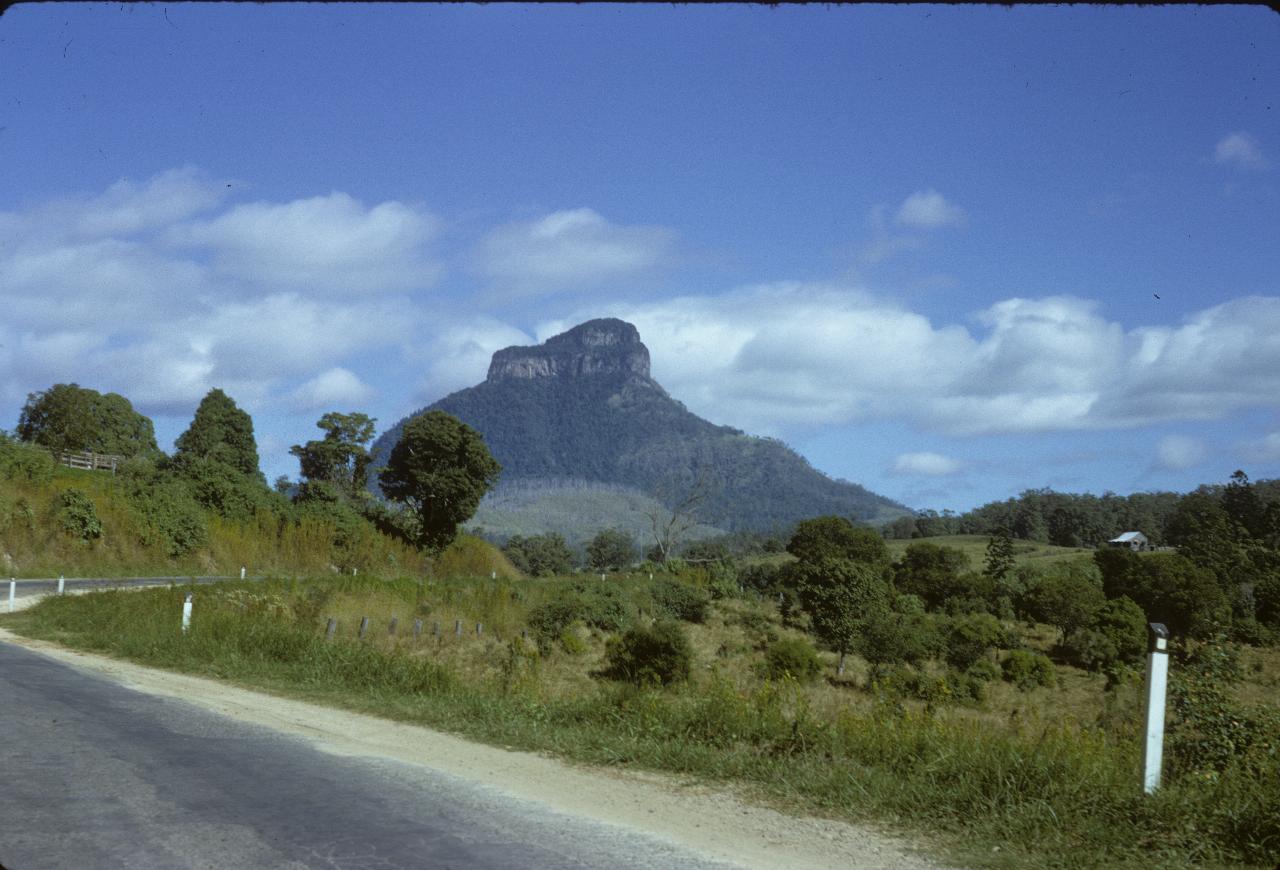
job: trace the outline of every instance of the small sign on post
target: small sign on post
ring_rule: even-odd
[[[184,602],[182,614],[182,633],[187,634],[190,627],[193,599],[192,593],[187,593]]]
[[[1143,786],[1145,794],[1151,794],[1160,787],[1168,670],[1168,642],[1169,634],[1167,628],[1162,623],[1148,623],[1149,651],[1146,686],[1147,690],[1145,726],[1145,739],[1143,753]]]

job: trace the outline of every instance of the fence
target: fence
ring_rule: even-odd
[[[54,458],[63,465],[73,468],[92,470],[109,470],[114,474],[118,465],[125,457],[111,454],[101,454],[90,452],[59,452],[53,451]]]

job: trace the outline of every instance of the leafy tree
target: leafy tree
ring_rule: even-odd
[[[1205,492],[1193,492],[1184,497],[1179,503],[1169,523],[1168,538],[1178,549],[1178,553],[1201,567],[1208,569],[1225,585],[1230,582],[1242,560],[1234,525],[1221,500]]]
[[[606,529],[597,533],[587,545],[586,552],[588,565],[596,571],[618,570],[629,565],[635,560],[636,548],[634,539],[627,532],[615,529]]]
[[[894,580],[896,588],[901,592],[918,596],[931,608],[939,608],[946,599],[967,593],[969,588],[960,579],[967,566],[968,558],[961,549],[928,543],[916,543],[908,546],[902,557],[894,566]]]
[[[947,634],[945,657],[948,664],[961,671],[967,670],[984,657],[993,649],[1001,645],[1005,638],[1005,634],[999,622],[994,616],[984,613],[973,613],[956,618],[952,623]]]
[[[1120,596],[1105,603],[1095,616],[1090,628],[1103,634],[1114,646],[1117,660],[1126,664],[1138,664],[1147,650],[1147,620],[1140,606],[1127,596]]]
[[[873,529],[856,527],[846,519],[834,515],[803,520],[799,523],[787,546],[787,551],[801,561],[816,562],[823,560],[840,559],[873,565],[879,568],[886,568],[890,562],[887,546],[882,536]]]
[[[343,414],[329,411],[315,424],[325,432],[324,438],[291,447],[290,453],[298,458],[302,476],[308,481],[324,481],[336,486],[350,498],[357,499],[366,489],[369,466],[372,458],[366,446],[373,438],[375,420],[362,413]]]
[[[896,610],[876,609],[863,621],[858,649],[865,659],[873,664],[892,664],[907,663],[918,665],[940,653],[942,645],[937,626],[937,618],[922,612],[903,612]]]
[[[1238,539],[1244,537],[1259,537],[1263,535],[1265,508],[1244,470],[1235,470],[1223,491],[1221,501],[1223,509],[1237,530],[1236,535]]]
[[[1103,574],[1104,588],[1109,597],[1128,596],[1142,608],[1148,621],[1164,623],[1174,635],[1204,637],[1211,633],[1215,626],[1230,623],[1231,602],[1210,572],[1180,554],[1155,554],[1140,558],[1133,554],[1119,557],[1104,554],[1118,552],[1110,549],[1098,551],[1094,558]]]
[[[1013,541],[1007,528],[999,528],[991,536],[986,551],[986,557],[984,573],[993,580],[997,581],[1001,580],[1014,569]]]
[[[219,389],[214,388],[204,397],[197,409],[190,427],[176,439],[174,460],[179,469],[195,460],[208,460],[222,464],[245,476],[262,479],[251,417],[237,406],[233,400]]]
[[[41,445],[57,452],[74,452],[87,451],[125,456],[159,455],[151,420],[135,411],[128,399],[115,393],[102,393],[73,384],[54,384],[48,390],[29,394],[20,415],[16,431],[19,440]]]
[[[524,573],[534,576],[549,576],[568,573],[573,563],[573,554],[562,535],[553,533],[526,537],[514,535],[501,547],[503,551],[517,568]]]
[[[1019,602],[1021,611],[1033,620],[1058,628],[1064,640],[1072,631],[1090,624],[1106,602],[1099,574],[1094,566],[1087,563],[1083,565],[1069,564],[1057,566],[1042,576],[1037,583],[1025,592]]]
[[[473,516],[483,496],[495,483],[501,470],[477,432],[443,411],[430,411],[408,420],[379,477],[383,492],[389,499],[405,504],[417,520],[416,538],[421,546],[435,550],[442,549],[456,537],[458,525]]]
[[[889,608],[890,587],[882,572],[875,565],[846,558],[821,558],[815,561],[805,560],[787,565],[788,585],[795,589],[802,605],[810,616],[813,633],[841,656],[837,672],[842,673],[845,655],[854,649],[865,620],[877,612]]]
[[[1273,572],[1264,576],[1259,580],[1254,589],[1254,595],[1256,606],[1256,617],[1258,621],[1273,629],[1280,629],[1280,573]]]

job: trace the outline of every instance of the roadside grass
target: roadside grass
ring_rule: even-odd
[[[881,696],[866,688],[865,663],[853,662],[844,680],[825,679],[808,686],[760,677],[761,648],[771,639],[790,635],[768,602],[734,599],[717,602],[703,625],[687,625],[697,662],[689,683],[662,690],[616,684],[590,675],[602,665],[607,633],[578,624],[571,629],[580,644],[521,637],[530,608],[562,595],[574,580],[382,579],[361,576],[163,588],[56,598],[0,620],[0,626],[75,647],[440,729],[503,746],[552,753],[576,761],[665,771],[736,786],[786,808],[878,824],[927,840],[953,860],[982,867],[1092,867],[1273,866],[1280,851],[1280,773],[1248,775],[1231,767],[1215,780],[1171,781],[1155,796],[1141,795],[1135,718],[1140,688],[1135,680],[1103,695],[1101,677],[1059,667],[1061,687],[1022,693],[1005,684],[991,684],[985,706],[938,708]],[[616,578],[629,618],[644,608],[646,579]],[[197,600],[190,634],[179,632],[178,614],[188,590]],[[324,640],[327,618],[339,619],[338,638]],[[1275,679],[1268,658],[1254,675],[1258,681]],[[364,640],[354,636],[361,616],[371,617]],[[409,635],[414,618],[424,619],[423,636]],[[462,637],[452,635],[455,618],[465,622]],[[395,637],[386,630],[392,616],[399,620]]]

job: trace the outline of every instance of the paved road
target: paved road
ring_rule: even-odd
[[[36,653],[0,641],[0,865],[9,870],[240,868],[452,868],[467,870],[506,868],[725,868],[638,831],[570,817],[418,765],[334,756],[319,752],[300,739],[236,721],[178,701],[134,692]]]

